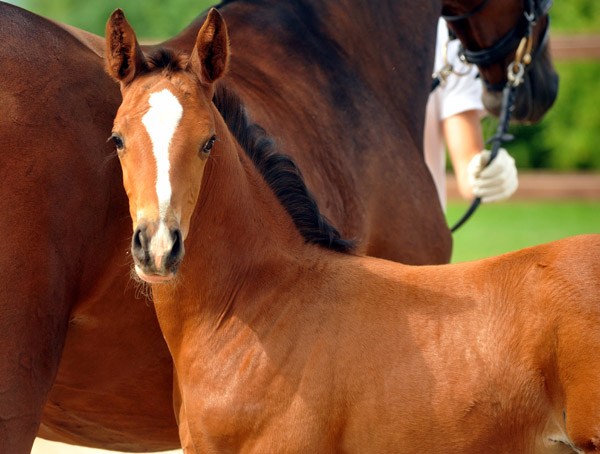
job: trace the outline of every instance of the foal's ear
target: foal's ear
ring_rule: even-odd
[[[126,19],[122,9],[116,9],[111,15],[106,24],[106,50],[107,68],[110,76],[119,81],[126,86],[140,71],[146,67],[146,61],[138,42],[135,33],[133,29]]]
[[[188,69],[195,73],[202,84],[208,85],[213,83],[225,73],[228,61],[229,45],[227,30],[224,19],[216,9],[212,7],[206,20],[198,34],[195,46],[192,52],[188,66]]]

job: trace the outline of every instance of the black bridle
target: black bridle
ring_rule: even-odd
[[[505,81],[498,84],[491,84],[484,80],[488,90],[502,90],[502,104],[499,124],[495,135],[488,140],[485,145],[492,144],[491,155],[486,167],[495,159],[503,142],[512,141],[513,137],[507,133],[514,106],[516,91],[523,81],[527,70],[530,65],[545,46],[549,33],[549,17],[537,48],[532,55],[532,31],[539,18],[547,14],[554,0],[526,0],[522,17],[518,24],[491,46],[487,48],[478,50],[468,50],[461,45],[459,52],[460,58],[468,63],[475,64],[479,66],[488,66],[505,59],[507,55],[516,49],[515,60],[508,65]],[[470,18],[483,10],[490,0],[484,0],[479,5],[469,12],[459,15],[441,15],[448,22],[456,22]],[[453,233],[474,213],[481,202],[481,198],[476,197],[467,211],[451,229]],[[433,75],[431,91],[444,82],[446,77],[453,71],[451,66],[447,64],[443,69]]]
[[[524,38],[531,39],[532,29],[540,18],[547,14],[552,5],[553,0],[526,0],[524,11],[519,22],[491,46],[485,49],[473,50],[466,49],[462,44],[459,53],[460,57],[466,62],[480,66],[488,66],[503,60],[508,54],[517,49]],[[467,13],[460,15],[441,15],[447,22],[456,22],[470,18],[480,12],[488,4],[490,0],[485,0],[475,8]],[[541,40],[535,52],[531,57],[532,62],[540,50],[544,48],[549,36],[549,21],[548,19]],[[494,90],[500,90],[504,87],[504,82],[494,85],[484,81],[489,89]]]

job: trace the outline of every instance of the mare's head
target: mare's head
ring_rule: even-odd
[[[115,119],[112,137],[115,143],[122,168],[124,186],[128,196],[133,225],[132,252],[137,275],[148,282],[163,282],[172,278],[184,256],[184,241],[189,229],[190,219],[199,194],[204,168],[215,141],[215,109],[212,103],[213,83],[225,73],[228,56],[228,39],[225,24],[217,10],[212,9],[200,31],[192,54],[188,57],[179,57],[167,52],[146,59],[141,50],[134,32],[120,9],[113,12],[106,25],[107,53],[107,65],[110,76],[120,82],[123,100]]]
[[[526,122],[538,122],[554,103],[558,90],[558,76],[553,66],[548,47],[549,19],[547,14],[553,0],[444,0],[443,15],[450,27],[461,41],[464,47],[464,58],[478,66],[484,83],[483,103],[488,111],[498,117],[502,102],[502,89],[506,83],[510,72],[516,73],[521,67],[524,72],[523,81],[518,87],[513,116],[515,120]]]

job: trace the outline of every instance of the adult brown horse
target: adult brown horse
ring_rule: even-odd
[[[105,142],[120,96],[105,72],[102,59],[104,40],[83,31],[52,22],[12,6],[0,3],[0,53],[3,63],[0,82],[5,107],[0,113],[0,136],[4,190],[2,231],[6,245],[1,256],[5,276],[2,286],[2,363],[0,377],[5,397],[0,404],[0,447],[11,454],[27,452],[37,431],[46,438],[99,447],[133,451],[175,448],[179,442],[171,405],[172,366],[151,306],[136,298],[134,284],[126,285],[129,260],[125,255],[131,237],[126,198],[114,184],[122,175]],[[442,262],[449,258],[450,242],[446,226],[434,200],[435,192],[420,155],[421,116],[426,97],[436,18],[441,2],[419,5],[390,2],[373,9],[371,1],[304,2],[228,2],[219,7],[231,26],[232,65],[225,83],[241,95],[248,110],[300,164],[323,211],[346,236],[358,239],[358,251],[413,263]],[[204,16],[167,44],[171,47],[191,51]]]
[[[103,60],[104,41],[84,32],[61,26],[11,5],[1,3],[0,8],[0,58],[3,62],[0,81],[3,105],[0,115],[0,168],[2,172],[2,220],[0,230],[3,239],[0,331],[2,335],[0,373],[0,453],[28,454],[36,434],[55,440],[133,450],[167,448],[177,443],[170,393],[172,366],[151,306],[135,296],[135,289],[127,276],[129,268],[125,254],[130,238],[126,195],[110,186],[121,181],[120,168],[111,156],[114,149],[106,140],[120,97],[113,81],[106,75]],[[93,195],[85,189],[91,187],[98,189]],[[131,330],[131,320],[138,326]],[[120,273],[110,269],[116,265]]]
[[[112,14],[107,27],[109,72],[121,82],[123,97],[113,128],[135,232],[131,250],[137,275],[152,285],[157,317],[175,363],[180,435],[185,452],[304,453],[378,453],[435,451],[468,454],[600,453],[600,235],[576,237],[472,263],[417,267],[347,253],[343,240],[334,238],[327,248],[310,244],[330,231],[306,196],[301,175],[250,124],[240,101],[228,90],[214,86],[227,69],[228,43],[225,23],[217,10],[212,10],[198,35],[197,44],[189,58],[164,51],[147,58],[136,51],[135,36],[120,10]]]

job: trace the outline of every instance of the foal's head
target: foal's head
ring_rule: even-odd
[[[123,100],[115,119],[112,137],[115,143],[123,172],[124,187],[128,195],[133,226],[132,251],[136,272],[142,279],[153,283],[166,281],[172,278],[184,255],[183,243],[188,232],[190,220],[199,192],[204,168],[216,138],[214,107],[212,103],[213,83],[225,73],[228,56],[228,39],[225,24],[217,10],[212,9],[199,33],[191,57],[178,57],[166,52],[149,59],[144,57],[133,30],[121,10],[114,11],[107,23],[106,30],[108,70],[111,76],[120,82]]]

